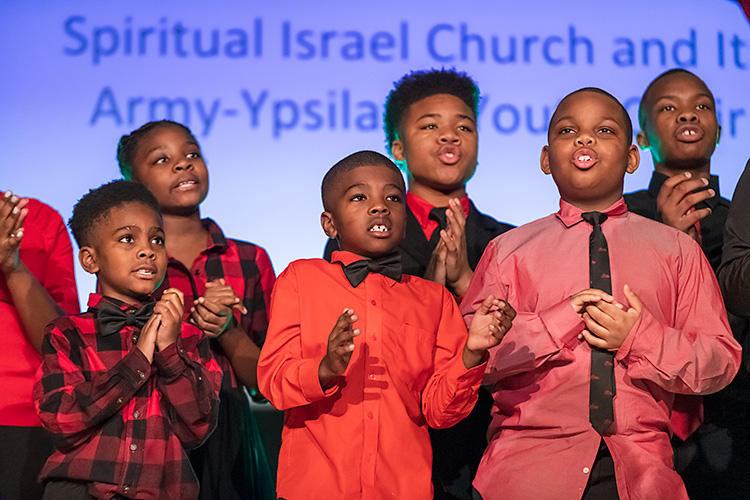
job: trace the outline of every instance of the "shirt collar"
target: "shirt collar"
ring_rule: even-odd
[[[561,199],[560,202],[560,210],[555,214],[567,228],[569,228],[577,224],[583,220],[581,215],[584,211]],[[599,211],[610,217],[616,217],[625,215],[627,212],[627,206],[625,205],[624,198],[620,197],[618,201],[617,201],[606,209]]]
[[[647,191],[655,198],[657,198],[664,183],[669,177],[661,172],[654,171]],[[714,197],[710,198],[704,201],[709,205],[710,208],[714,209],[719,202],[720,198],[719,180],[717,175],[709,175],[709,183],[707,188],[713,189],[715,193]]]
[[[407,192],[406,197],[407,204],[418,221],[423,227],[429,220],[429,216],[430,212],[434,207],[431,203],[416,195],[410,192]],[[468,217],[471,203],[468,196],[464,196],[459,199],[466,216]]]
[[[227,240],[219,226],[211,218],[206,218],[201,221],[204,228],[208,231],[209,235],[208,245],[206,251],[223,251],[227,249],[229,245]]]
[[[124,311],[131,309],[136,309],[142,306],[142,303],[135,303],[131,304],[127,303],[115,298],[101,295],[97,293],[90,293],[89,298],[87,303],[89,310],[97,309],[100,303],[104,302],[108,302],[114,305],[120,309]]]

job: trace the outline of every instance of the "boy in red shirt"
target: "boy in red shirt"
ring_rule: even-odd
[[[626,111],[614,97],[599,89],[585,88],[563,98],[551,120],[540,163],[544,174],[551,174],[561,196],[559,212],[503,234],[489,244],[460,307],[468,322],[486,294],[494,294],[514,303],[519,311],[513,329],[491,354],[484,382],[493,386],[495,405],[489,443],[474,482],[478,497],[487,500],[650,500],[687,500],[686,491],[672,461],[670,416],[676,395],[713,393],[728,384],[739,367],[740,347],[732,337],[714,274],[699,247],[687,234],[629,212],[621,196],[625,173],[633,173],[639,164],[638,150],[632,143],[632,127]]]
[[[88,312],[60,318],[52,322],[43,343],[43,362],[34,389],[35,406],[44,426],[58,437],[57,451],[49,458],[39,477],[46,482],[45,499],[69,499],[116,498],[185,500],[198,498],[198,483],[183,449],[199,446],[213,430],[216,422],[221,371],[211,355],[206,336],[196,327],[182,322],[183,294],[175,289],[167,290],[157,304],[148,299],[165,277],[167,261],[161,217],[156,200],[145,187],[126,181],[114,181],[88,193],[75,206],[70,225],[80,249],[79,259],[83,268],[98,277],[98,293],[91,293]]]
[[[402,273],[397,248],[405,234],[405,186],[399,170],[387,157],[367,150],[343,159],[328,172],[322,184],[323,205],[322,226],[329,237],[336,239],[341,250],[333,253],[331,264],[321,259],[295,261],[279,276],[272,298],[269,331],[258,366],[260,390],[278,408],[286,410],[278,475],[278,495],[288,500],[335,498],[360,499],[399,498],[432,500],[431,473],[431,451],[427,426],[440,427],[452,426],[471,411],[482,375],[487,348],[498,344],[511,325],[514,312],[507,303],[486,297],[467,336],[452,295],[441,285]]]

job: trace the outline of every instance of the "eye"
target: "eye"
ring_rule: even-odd
[[[354,194],[350,199],[350,201],[364,201],[366,200],[366,196],[363,194]]]
[[[662,111],[674,111],[675,109],[676,108],[672,105],[666,105],[661,108]]]
[[[711,109],[709,105],[705,104],[699,104],[698,106],[697,104],[697,109],[702,110],[709,110]]]
[[[400,195],[395,194],[393,195],[389,195],[385,198],[389,201],[400,203],[402,198],[401,197]]]
[[[151,241],[152,243],[153,244],[161,246],[164,246],[164,237],[162,236],[154,236]]]
[[[559,133],[562,134],[571,134],[575,132],[573,128],[569,127],[564,127],[560,129]]]
[[[421,127],[424,130],[433,130],[437,128],[437,125],[432,123],[428,124],[427,124]]]
[[[134,243],[134,241],[135,241],[132,235],[128,234],[124,234],[126,235],[123,235],[118,238],[118,242],[125,243],[129,243],[127,244]]]
[[[162,157],[158,157],[154,162],[154,164],[160,164],[168,162],[168,158],[165,156],[160,156]]]
[[[607,134],[613,134],[615,133],[614,130],[608,127],[602,127],[598,130],[601,132]]]
[[[193,153],[188,153],[187,156],[189,158],[196,158],[196,159],[201,157],[200,153],[196,152],[191,152]]]
[[[472,128],[465,125],[462,125],[457,128],[462,131],[471,133],[473,130]]]

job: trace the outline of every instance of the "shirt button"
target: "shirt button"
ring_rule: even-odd
[[[370,374],[369,377],[370,380],[376,380],[376,375],[374,374]]]
[[[123,492],[126,493],[129,491],[130,487],[126,485],[124,486],[123,487]]]
[[[136,410],[135,412],[134,410],[133,417],[136,419],[138,419],[140,415],[139,411]]]
[[[202,381],[202,376],[199,375],[197,378],[198,381]]]
[[[591,471],[590,470],[588,467],[584,467],[583,469],[583,473],[586,474],[587,474]]]
[[[184,354],[185,352],[183,348],[180,348],[179,351],[181,354]]]
[[[199,269],[195,269],[194,274],[196,275],[200,275],[200,271]]]
[[[138,339],[138,336],[134,334],[132,337],[133,344],[134,343],[136,343]]]
[[[121,397],[117,399],[117,403],[120,404],[124,403],[123,402],[123,400]]]
[[[130,447],[131,451],[136,451],[137,449],[137,445],[135,444],[131,444]]]
[[[146,376],[142,371],[138,371],[138,374],[141,380],[145,380]]]
[[[374,306],[378,304],[376,302],[375,300],[371,300],[371,304]]]
[[[369,419],[373,419],[374,417],[373,413],[368,411],[367,416]]]

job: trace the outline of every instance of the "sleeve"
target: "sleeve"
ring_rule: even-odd
[[[61,217],[55,210],[44,205],[47,209],[46,219],[42,230],[45,236],[48,255],[41,284],[55,301],[69,314],[77,314],[79,310],[79,303],[74,273],[74,263],[72,247],[69,235]]]
[[[276,280],[274,271],[269,257],[265,250],[259,246],[248,245],[244,247],[237,248],[245,248],[254,253],[248,258],[242,255],[240,257],[242,262],[252,259],[258,270],[258,275],[250,279],[245,279],[245,289],[242,301],[248,312],[238,318],[240,326],[257,346],[262,346],[265,340],[268,324],[268,318],[271,293]]]
[[[680,233],[681,256],[680,266],[675,273],[678,277],[674,325],[670,326],[656,318],[645,304],[638,319],[627,338],[616,354],[616,360],[624,365],[632,378],[648,380],[671,392],[679,394],[707,394],[715,392],[728,385],[738,371],[741,355],[741,348],[733,337],[729,326],[720,291],[711,267],[697,244]]]
[[[320,385],[318,370],[322,359],[311,359],[302,357],[300,309],[298,283],[294,266],[292,263],[278,278],[272,295],[270,320],[267,340],[261,351],[258,367],[258,380],[260,391],[271,403],[276,408],[282,410],[306,405],[323,399],[338,391],[337,384],[324,391]]]
[[[185,448],[194,448],[204,442],[216,425],[219,405],[219,390],[221,385],[222,371],[213,357],[207,337],[197,327],[183,322],[181,338],[166,349],[154,354],[154,364],[157,370],[157,387],[166,400],[172,429]]]
[[[448,291],[443,288],[440,318],[433,356],[435,371],[428,381],[422,395],[422,412],[428,425],[434,428],[445,428],[456,424],[470,413],[477,399],[477,393],[486,367],[484,363],[470,369],[466,368],[463,361],[463,350],[467,337],[467,332],[455,301]]]
[[[87,439],[98,430],[100,424],[121,411],[150,376],[151,366],[141,351],[135,348],[109,369],[105,369],[103,364],[94,351],[82,343],[79,331],[73,323],[63,318],[52,323],[44,339],[42,364],[38,372],[34,387],[34,404],[43,426],[58,437],[62,447],[71,447]],[[83,359],[87,360],[87,367],[83,367]]]
[[[489,358],[483,384],[494,384],[503,379],[517,374],[532,371],[551,360],[558,362],[571,362],[574,358],[572,350],[577,344],[577,338],[583,327],[582,318],[575,313],[567,298],[546,309],[538,312],[527,312],[519,311],[513,322],[512,328],[508,331],[499,345],[489,350]],[[469,325],[475,312],[487,296],[491,294],[498,298],[507,300],[514,308],[525,288],[521,278],[515,275],[516,268],[513,257],[500,249],[499,240],[495,239],[488,246],[474,273],[471,283],[461,303],[461,308],[466,324]]]
[[[724,230],[724,238],[722,260],[718,270],[718,279],[726,301],[726,307],[730,312],[739,316],[750,317],[750,161],[748,161],[735,189]]]

